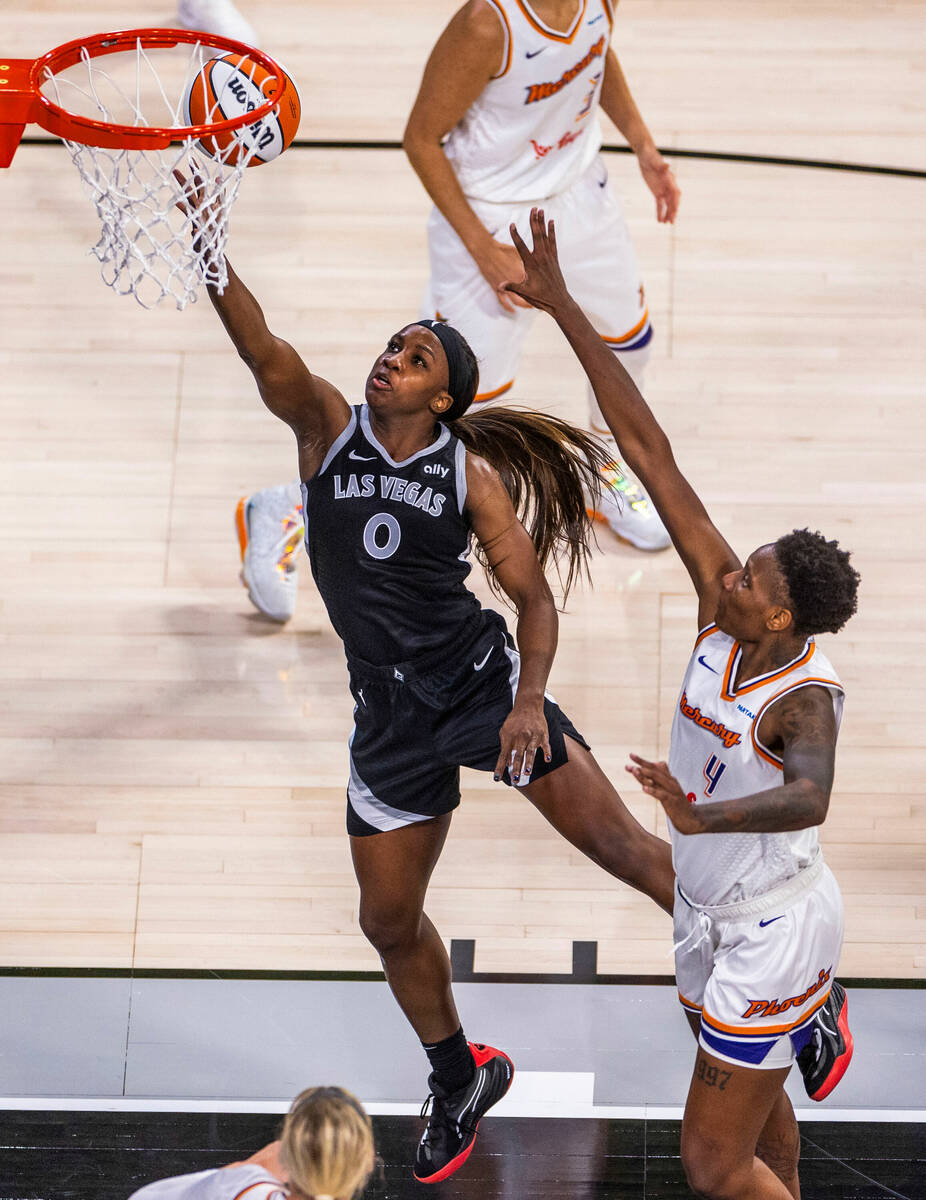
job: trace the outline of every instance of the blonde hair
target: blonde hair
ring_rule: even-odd
[[[306,1200],[351,1200],[363,1187],[372,1172],[374,1161],[374,1146],[371,1122],[358,1100],[348,1092],[338,1087],[316,1087],[305,1090],[295,1098],[283,1124],[281,1152],[291,1191]]]

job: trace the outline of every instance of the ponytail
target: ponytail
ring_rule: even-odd
[[[344,1089],[333,1087],[317,1087],[306,1090],[296,1097],[284,1122],[281,1140],[282,1161],[288,1175],[290,1192],[302,1200],[350,1200],[359,1193],[369,1178],[374,1166],[374,1146],[370,1119],[356,1098]]]
[[[602,487],[601,470],[612,460],[612,454],[598,439],[563,420],[534,411],[503,406],[493,406],[468,413],[448,423],[468,451],[485,459],[498,473],[512,501],[516,513],[531,537],[543,570],[554,565],[561,583],[564,603],[578,575],[588,576],[592,523],[588,511],[597,509]],[[496,592],[500,589],[484,552],[478,545],[475,552]]]

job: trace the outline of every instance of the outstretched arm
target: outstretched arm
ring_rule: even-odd
[[[511,233],[527,274],[523,282],[511,282],[506,287],[554,317],[576,354],[589,379],[602,412],[628,466],[639,476],[655,505],[694,584],[699,598],[699,626],[712,619],[724,574],[739,568],[740,562],[712,522],[696,493],[677,467],[668,438],[614,353],[608,348],[569,293],[558,263],[554,224],[547,225],[542,210],[534,209],[530,219],[533,249],[529,249],[513,225]]]
[[[558,621],[554,600],[530,537],[518,519],[509,496],[495,470],[485,460],[467,454],[467,511],[475,537],[483,548],[496,580],[517,609],[517,643],[521,658],[519,681],[513,706],[500,731],[501,747],[494,774],[499,778],[507,766],[513,783],[528,784],[536,752],[550,756],[549,734],[544,713],[544,692],[557,645]]]
[[[821,825],[826,816],[833,782],[837,729],[830,692],[818,686],[808,686],[785,695],[762,717],[760,735],[764,743],[781,756],[783,765],[783,785],[740,798],[704,804],[691,804],[665,762],[653,763],[633,754],[626,770],[636,778],[645,792],[659,800],[676,829],[683,834],[730,832],[779,832]]]
[[[221,294],[214,286],[206,287],[209,297],[239,355],[254,375],[262,399],[269,410],[292,428],[297,438],[301,479],[311,478],[320,467],[327,450],[347,424],[350,417],[349,406],[339,391],[325,380],[312,374],[294,348],[269,330],[261,307],[226,259],[227,283]],[[177,206],[188,217],[195,246],[214,217],[211,207],[202,203],[201,181],[194,174],[190,197],[192,206],[181,200]],[[181,184],[187,183],[182,174],[175,169],[174,174]]]
[[[295,349],[287,342],[271,333],[259,304],[227,261],[228,282],[222,294],[212,287],[208,288],[209,297],[239,355],[252,372],[262,399],[269,410],[292,428],[297,438],[301,477],[308,480],[317,472],[329,447],[347,424],[351,411],[342,394],[329,382],[312,374]]]

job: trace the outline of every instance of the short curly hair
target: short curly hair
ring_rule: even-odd
[[[837,633],[857,610],[857,594],[860,575],[850,564],[850,553],[839,548],[837,541],[827,541],[819,531],[812,532],[805,528],[782,536],[774,544],[775,556],[787,588],[796,632],[805,636],[823,632]]]

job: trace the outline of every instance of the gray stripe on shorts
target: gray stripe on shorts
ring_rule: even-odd
[[[371,790],[360,778],[357,772],[352,753],[349,754],[350,776],[347,790],[349,803],[358,817],[371,826],[381,831],[390,831],[413,823],[431,819],[429,815],[406,812],[393,807],[375,797]],[[352,732],[349,742],[351,748],[356,729]]]

